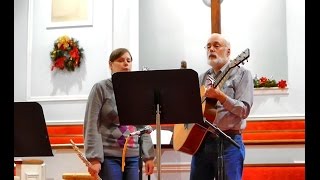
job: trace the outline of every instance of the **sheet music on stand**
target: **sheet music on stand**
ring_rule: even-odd
[[[156,70],[142,71],[120,72],[113,74],[112,79],[119,119],[121,125],[145,125],[156,124],[157,138],[157,165],[158,179],[161,179],[161,136],[160,134],[161,128],[160,124],[176,124],[195,123],[202,122],[202,109],[198,76],[196,71],[189,69],[172,69],[170,70]]]

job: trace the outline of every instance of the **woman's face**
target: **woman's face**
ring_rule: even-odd
[[[109,65],[112,73],[121,72],[126,72],[131,71],[132,67],[132,59],[129,53],[127,52],[125,52],[122,56],[112,62],[109,62]]]

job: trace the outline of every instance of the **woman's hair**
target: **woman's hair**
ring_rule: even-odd
[[[109,62],[113,62],[120,57],[125,53],[128,52],[130,56],[132,61],[132,56],[128,49],[124,48],[118,48],[114,50],[113,50],[111,54],[110,53]]]

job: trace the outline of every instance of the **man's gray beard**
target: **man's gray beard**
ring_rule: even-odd
[[[221,62],[219,61],[221,60],[217,59],[212,60],[208,59],[207,62],[208,65],[213,66],[219,63]]]

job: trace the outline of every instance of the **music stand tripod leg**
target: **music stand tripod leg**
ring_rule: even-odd
[[[142,158],[142,144],[141,135],[138,136],[139,148],[139,180],[142,180],[142,166],[143,164],[142,161],[143,163]]]
[[[158,180],[161,180],[161,134],[160,117],[160,111],[159,104],[157,104],[157,109],[156,120],[156,124],[157,140],[157,146],[156,144],[157,150],[157,166]]]
[[[223,152],[224,147],[223,146],[223,138],[219,137],[218,136],[219,140],[218,155],[217,163],[218,169],[218,175],[217,180],[223,180],[225,179],[224,172],[224,167]]]

